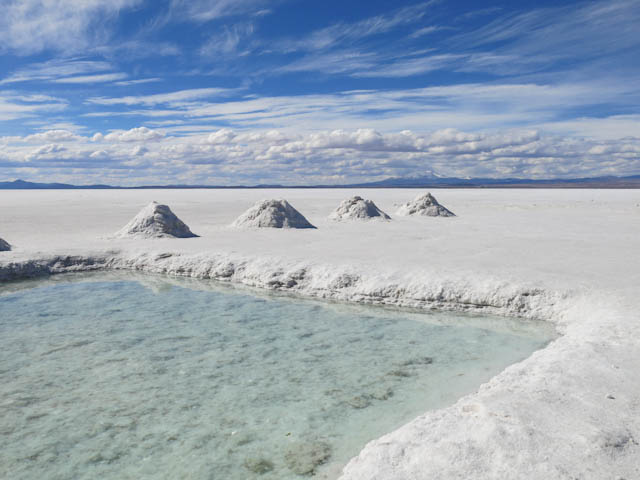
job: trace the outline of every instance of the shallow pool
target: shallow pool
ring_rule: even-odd
[[[0,285],[0,479],[244,479],[248,478],[281,479],[308,477],[335,478],[349,458],[357,454],[366,442],[394,429],[427,410],[450,404],[511,364],[523,359],[550,341],[553,332],[542,325],[510,319],[351,306],[273,296],[219,286],[214,283],[149,276],[98,274],[54,277],[34,282]]]

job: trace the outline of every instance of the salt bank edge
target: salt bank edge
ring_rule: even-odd
[[[0,261],[0,281],[8,281],[51,274],[100,270],[128,270],[217,280],[272,290],[286,291],[304,296],[362,303],[502,314],[551,321],[562,335],[547,347],[523,361],[508,368],[479,389],[448,408],[427,412],[399,429],[371,442],[344,469],[342,479],[512,478],[640,478],[639,413],[640,378],[634,360],[638,354],[639,325],[624,321],[633,313],[618,305],[612,309],[611,297],[588,295],[578,292],[551,292],[537,286],[527,286],[490,278],[435,277],[426,272],[378,272],[374,275],[354,267],[215,253],[187,254],[168,251],[140,252],[124,249],[71,255],[10,253]]]

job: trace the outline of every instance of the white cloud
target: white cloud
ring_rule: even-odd
[[[25,55],[32,54],[45,50],[62,50],[66,53],[81,51],[93,45],[104,42],[109,37],[107,25],[109,21],[117,16],[120,11],[139,4],[142,0],[111,0],[107,2],[100,0],[5,0],[0,18],[0,51],[9,51]]]
[[[0,121],[8,121],[32,117],[36,117],[41,114],[61,111],[67,108],[67,104],[64,100],[44,95],[43,96],[35,95],[23,95],[12,92],[4,92],[0,91]]]
[[[43,132],[26,136],[24,139],[25,142],[31,142],[35,143],[44,142],[69,142],[79,140],[81,137],[68,130],[56,129],[58,130],[50,130]]]
[[[89,157],[93,159],[105,159],[109,157],[109,153],[104,150],[98,150],[91,153],[90,153]]]
[[[428,7],[435,2],[425,2],[396,10],[388,14],[374,16],[352,23],[337,23],[325,28],[314,31],[306,37],[298,40],[285,40],[275,47],[288,51],[316,51],[331,48],[339,44],[350,43],[372,36],[382,34],[394,29],[417,22],[426,15]]]
[[[123,142],[142,142],[159,140],[163,138],[164,134],[146,127],[139,127],[128,130],[119,130],[113,131],[103,136],[100,133],[93,136],[94,141]]]
[[[448,67],[451,67],[466,57],[463,55],[447,54],[424,56],[416,58],[404,58],[393,61],[389,63],[379,64],[364,71],[357,69],[351,74],[356,77],[384,77],[388,78],[397,77],[406,77],[418,75],[437,70],[442,70]]]
[[[274,4],[276,0],[172,0],[171,5],[171,12],[173,16],[179,18],[197,22],[205,22],[220,18],[236,15],[251,13],[255,15],[265,15],[270,11],[263,8]]]
[[[525,84],[467,84],[400,90],[369,90],[342,92],[333,94],[268,97],[248,97],[232,101],[207,101],[208,91],[192,90],[136,97],[93,98],[89,102],[105,105],[132,105],[153,106],[166,103],[169,109],[143,108],[119,111],[91,112],[89,116],[112,116],[123,115],[172,118],[176,121],[218,124],[247,128],[277,128],[294,129],[299,131],[338,128],[350,128],[354,125],[363,125],[384,130],[421,129],[437,129],[446,126],[465,130],[480,129],[512,128],[527,125],[534,127],[556,121],[575,109],[591,105],[614,105],[619,101],[622,108],[632,101],[640,101],[640,94],[635,92],[635,84],[587,82],[550,85],[529,83]],[[183,125],[181,129],[188,130],[189,126]]]
[[[224,128],[210,134],[207,139],[208,143],[215,144],[227,144],[232,142],[237,135],[230,129]]]
[[[137,145],[139,146],[135,146],[130,152],[130,155],[135,156],[142,156],[150,151],[149,150],[149,149],[141,145]]]
[[[449,40],[449,48],[465,49],[484,49],[488,59],[493,55],[497,59],[503,57],[505,61],[485,64],[479,63],[467,67],[492,73],[524,73],[541,70],[548,73],[551,69],[557,77],[559,72],[572,77],[588,69],[601,76],[607,76],[614,69],[627,72],[637,67],[636,53],[640,45],[640,37],[637,33],[637,26],[640,22],[640,10],[638,0],[613,0],[588,2],[533,9],[521,13],[500,15],[491,22],[478,29],[456,35]]]
[[[158,82],[162,81],[162,79],[157,77],[153,77],[151,78],[135,79],[131,80],[119,81],[115,82],[114,85],[123,86],[127,86],[143,84],[149,83]]]
[[[417,38],[422,37],[443,29],[445,27],[433,26],[425,26],[427,27],[420,28],[416,30],[409,35],[412,38]]]
[[[67,150],[64,146],[57,144],[47,144],[30,151],[26,154],[25,159],[27,161],[39,159],[43,157],[50,157],[55,154],[59,154]]]
[[[551,135],[531,129],[490,132],[468,132],[452,129],[425,131],[381,131],[370,128],[325,130],[305,133],[293,130],[237,130],[223,128],[207,132],[197,132],[181,137],[161,137],[153,130],[140,127],[129,130],[94,135],[91,139],[79,136],[62,144],[52,139],[70,139],[66,134],[31,137],[32,143],[41,140],[41,146],[26,145],[26,137],[4,137],[0,165],[10,165],[14,168],[39,168],[43,174],[56,174],[72,169],[77,174],[89,175],[95,168],[105,172],[127,170],[129,177],[122,177],[120,183],[147,183],[161,170],[167,183],[175,183],[175,178],[187,178],[196,171],[205,176],[214,175],[217,183],[313,183],[332,178],[341,182],[365,181],[394,176],[423,175],[431,169],[445,176],[532,177],[536,178],[590,176],[607,174],[626,175],[637,173],[640,168],[640,138],[605,140]],[[132,146],[131,141],[145,143]]]
[[[200,49],[200,54],[209,57],[221,55],[228,55],[232,54],[239,55],[246,54],[249,52],[239,52],[239,46],[249,37],[254,33],[254,25],[250,23],[244,23],[233,25],[225,25],[222,29],[211,36]]]
[[[198,89],[190,89],[165,93],[149,95],[116,97],[111,98],[99,97],[94,97],[87,99],[87,103],[101,105],[136,105],[153,106],[161,104],[178,104],[182,102],[211,97],[222,97],[234,94],[239,89],[213,88],[200,88]]]
[[[22,68],[14,72],[8,76],[0,80],[0,84],[41,81],[65,82],[66,79],[73,78],[90,74],[113,75],[109,71],[113,69],[112,65],[109,62],[101,61],[75,60],[54,60],[30,65]]]
[[[112,73],[108,74],[90,75],[60,78],[53,81],[59,83],[71,83],[78,84],[99,83],[103,83],[112,82],[117,80],[121,80],[128,77],[127,75],[122,73]]]

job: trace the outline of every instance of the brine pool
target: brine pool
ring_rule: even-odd
[[[0,285],[0,479],[251,479],[337,478],[343,466],[371,440],[404,424],[425,411],[449,405],[513,363],[544,347],[553,337],[553,330],[543,324],[503,318],[346,305],[263,294],[220,286],[212,282],[106,273],[55,277],[44,280]]]

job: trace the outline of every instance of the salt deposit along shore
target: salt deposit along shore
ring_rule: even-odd
[[[561,337],[524,361],[510,367],[450,407],[426,413],[393,432],[369,443],[344,469],[341,479],[636,479],[640,473],[640,190],[437,190],[432,193],[458,216],[447,218],[420,216],[397,217],[391,222],[334,222],[327,217],[339,202],[353,195],[367,196],[383,211],[393,212],[421,192],[401,190],[278,190],[0,191],[0,234],[11,242],[12,251],[0,252],[0,281],[48,273],[114,268],[216,279],[310,296],[360,302],[507,314],[553,322]],[[152,200],[168,205],[200,238],[115,238],[111,236]],[[263,198],[287,198],[317,229],[239,229],[228,226],[243,212]]]

